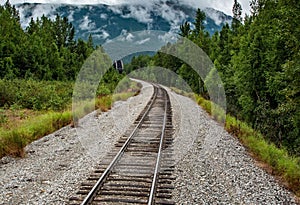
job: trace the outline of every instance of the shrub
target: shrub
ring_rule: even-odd
[[[1,88],[0,93],[0,107],[8,106],[9,107],[14,106],[14,107],[31,109],[38,110],[54,110],[56,111],[65,109],[71,103],[73,88],[73,82],[44,81],[24,80],[18,79],[13,80],[0,80],[0,84]]]

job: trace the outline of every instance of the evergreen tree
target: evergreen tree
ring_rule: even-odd
[[[241,24],[242,20],[242,8],[240,3],[235,0],[234,1],[234,3],[232,11],[233,15],[232,26],[233,31],[236,32],[237,32],[237,30]]]
[[[200,33],[204,31],[204,22],[206,18],[206,16],[204,12],[203,10],[202,12],[202,10],[198,8],[196,14],[195,22],[193,23],[195,27],[195,29],[193,31],[195,36],[199,35]]]
[[[69,20],[65,17],[56,16],[55,20],[52,20],[43,15],[40,19],[31,19],[28,27],[24,30],[21,28],[19,15],[17,10],[7,1],[4,6],[0,6],[0,78],[30,78],[48,80],[74,80],[76,75],[85,59],[92,53],[94,49],[91,36],[87,43],[82,40],[74,41],[75,30],[72,24],[67,21]]]
[[[179,35],[183,37],[189,37],[189,36],[191,32],[191,30],[189,22],[185,21],[185,23],[181,25],[180,26],[180,31]]]

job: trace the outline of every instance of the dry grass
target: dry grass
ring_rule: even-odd
[[[70,123],[72,118],[71,112],[67,111],[62,113],[56,112],[48,112],[48,113],[35,116],[31,116],[27,119],[21,122],[17,125],[13,127],[9,128],[1,128],[0,133],[0,158],[6,155],[10,155],[20,157],[24,157],[24,152],[23,148],[29,143],[46,135],[51,133],[56,130]]]

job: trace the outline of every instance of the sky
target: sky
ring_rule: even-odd
[[[154,2],[158,2],[160,0],[105,0],[11,0],[9,1],[13,4],[28,2],[26,3],[54,3],[58,4],[62,3],[67,4],[104,4],[113,5],[126,3],[133,4],[139,3],[146,4],[150,4]],[[179,2],[187,4],[192,6],[196,8],[200,8],[211,7],[215,9],[219,10],[229,15],[232,15],[233,0],[179,0]],[[249,0],[238,0],[238,2],[242,5],[243,11],[243,17],[245,13],[249,13]],[[7,0],[0,0],[0,4],[4,4]]]

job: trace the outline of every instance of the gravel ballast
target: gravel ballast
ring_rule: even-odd
[[[32,143],[26,147],[26,157],[22,159],[17,159],[5,157],[0,160],[0,204],[68,204],[70,196],[74,196],[79,187],[80,183],[86,179],[93,169],[106,154],[113,148],[115,143],[134,121],[145,107],[153,92],[153,86],[143,83],[143,88],[138,96],[133,97],[125,102],[117,102],[109,112],[98,114],[94,112],[86,116],[79,121],[79,127],[75,129],[68,126],[59,130]]]
[[[175,157],[177,161],[175,165],[175,172],[176,180],[174,183],[175,187],[173,195],[176,204],[296,204],[296,200],[293,194],[278,184],[274,178],[258,167],[253,159],[249,156],[244,148],[237,139],[227,133],[222,126],[210,118],[210,117],[204,110],[197,106],[195,102],[190,99],[177,94],[171,93],[171,102],[175,108],[173,118],[176,130],[174,143]]]
[[[169,91],[173,112],[173,124],[175,129],[174,140],[175,176],[173,196],[176,204],[281,204],[296,204],[294,195],[278,184],[274,178],[256,166],[254,160],[248,156],[246,150],[237,140],[226,132],[219,124],[214,121],[194,102],[190,99]],[[143,89],[139,95],[131,98],[125,102],[117,102],[109,112],[98,114],[94,112],[80,120],[79,127],[75,129],[68,126],[36,141],[26,147],[26,157],[21,159],[5,157],[0,160],[0,204],[68,204],[69,197],[73,196],[78,189],[80,184],[91,172],[97,164],[113,147],[115,143],[134,121],[143,109],[153,93],[153,87],[143,82]]]

